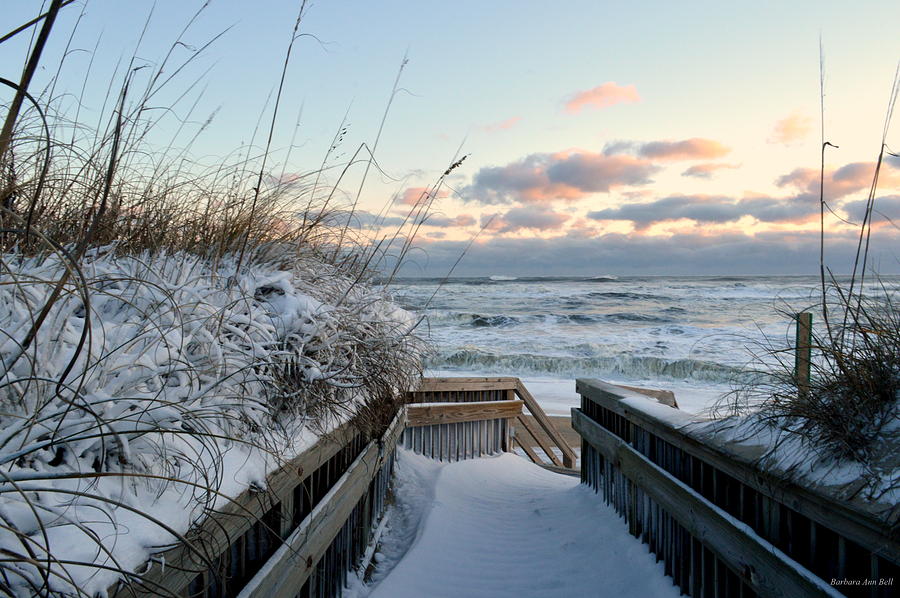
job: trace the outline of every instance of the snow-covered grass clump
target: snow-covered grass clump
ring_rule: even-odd
[[[895,506],[900,493],[900,321],[897,284],[881,280],[865,294],[835,284],[828,302],[822,312],[822,322],[813,327],[810,345],[812,356],[810,378],[795,370],[794,351],[776,347],[766,352],[777,363],[765,376],[735,392],[727,406],[742,417],[711,424],[709,428],[730,441],[748,442],[769,447],[761,461],[764,466],[798,477],[810,483],[845,487],[838,493],[847,500],[856,498]]]
[[[243,264],[232,254],[215,261],[185,252],[117,253],[115,247],[92,249],[75,264],[62,251],[30,256],[10,252],[0,257],[0,357],[3,363],[0,397],[0,546],[0,590],[12,595],[61,593],[92,595],[145,562],[153,548],[174,541],[207,511],[254,482],[264,482],[266,471],[338,421],[354,418],[361,427],[378,428],[419,374],[423,345],[414,335],[415,321],[381,290],[361,283],[310,250],[292,245],[258,246]]]

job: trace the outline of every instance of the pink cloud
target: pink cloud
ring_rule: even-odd
[[[498,204],[518,202],[534,203],[557,200],[574,201],[593,193],[607,192],[614,188],[648,184],[658,168],[649,161],[629,155],[609,155],[582,150],[570,150],[551,154],[531,154],[520,160],[503,166],[484,167],[477,172],[471,185],[462,192],[463,198],[485,204]]]
[[[599,229],[584,218],[579,218],[567,226],[566,236],[570,238],[590,238],[599,234]]]
[[[450,217],[434,215],[429,215],[425,220],[424,224],[437,227],[465,227],[473,225],[476,223],[475,217],[469,214],[461,214],[454,217]]]
[[[869,189],[873,180],[876,164],[872,162],[853,162],[836,169],[830,168],[825,170],[824,186],[826,200],[832,200],[840,198]],[[820,170],[813,168],[798,168],[777,179],[776,184],[780,187],[793,187],[812,196],[818,196],[820,184]],[[878,188],[882,190],[900,188],[900,172],[886,163],[882,168],[879,175]]]
[[[495,132],[510,129],[523,119],[519,116],[515,116],[500,122],[488,124],[481,127],[484,132]]]
[[[568,99],[565,105],[565,111],[571,114],[579,113],[584,107],[605,108],[621,103],[635,103],[641,100],[636,88],[634,85],[621,86],[614,82],[607,82],[589,90],[577,92]]]
[[[811,117],[796,112],[776,122],[768,142],[786,145],[791,145],[802,141],[812,132],[813,121]]]
[[[691,166],[682,173],[682,176],[707,179],[712,177],[712,176],[716,171],[724,169],[735,169],[740,167],[740,164],[718,163],[702,163]]]
[[[394,200],[394,204],[413,206],[426,204],[430,200],[434,194],[432,188],[418,187],[412,187],[404,190],[402,194],[398,195]],[[449,193],[444,190],[440,190],[434,198],[437,199],[448,197]]]
[[[558,230],[571,216],[559,213],[542,206],[520,206],[511,209],[503,214],[497,213],[482,216],[482,224],[489,232],[504,233],[515,232],[526,229],[542,231],[551,230]]]
[[[712,159],[719,158],[730,152],[730,148],[716,141],[702,138],[693,138],[679,141],[659,141],[644,143],[638,148],[638,153],[641,157],[663,160],[679,160]]]

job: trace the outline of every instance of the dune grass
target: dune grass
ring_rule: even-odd
[[[80,103],[66,111],[51,82],[43,93],[28,91],[56,14],[70,3],[54,0],[45,15],[30,26],[40,29],[20,81],[0,80],[14,95],[4,111],[0,150],[0,519],[0,590],[10,595],[96,595],[118,578],[140,585],[139,569],[151,553],[181,538],[209,512],[241,489],[225,462],[243,463],[242,484],[264,481],[265,471],[340,421],[352,420],[362,434],[375,435],[389,422],[405,392],[420,376],[425,345],[417,335],[417,321],[392,302],[387,287],[370,283],[387,262],[401,264],[437,193],[427,194],[398,229],[372,239],[357,228],[352,217],[363,188],[348,196],[339,189],[343,176],[328,184],[323,167],[290,178],[270,166],[272,133],[277,126],[281,87],[267,121],[268,139],[262,148],[247,146],[212,168],[193,162],[190,143],[211,123],[202,123],[186,145],[159,148],[149,141],[161,118],[150,102],[198,53],[177,64],[167,55],[149,74],[129,65],[118,90],[107,95],[109,121],[102,131],[80,122]],[[373,150],[363,144],[342,170],[377,167]],[[286,47],[281,85],[306,8],[303,2]]]
[[[809,473],[816,462],[827,465],[820,472],[845,463],[861,473],[856,491],[876,500],[900,490],[900,462],[896,457],[900,442],[900,291],[895,277],[880,277],[868,261],[871,233],[875,222],[879,172],[888,152],[886,138],[900,92],[900,70],[892,85],[874,176],[867,197],[866,211],[858,227],[857,251],[849,276],[835,276],[825,261],[825,215],[831,210],[825,199],[824,164],[826,149],[834,146],[826,140],[823,119],[822,136],[822,176],[820,188],[822,243],[820,247],[820,296],[811,307],[786,307],[782,312],[789,321],[801,310],[815,313],[810,346],[812,353],[810,379],[795,369],[795,348],[769,338],[756,350],[756,375],[729,394],[713,409],[717,415],[745,415],[751,425],[742,425],[745,436],[776,431],[777,442],[763,460],[778,460],[782,446],[795,446],[798,439],[809,459],[799,461]],[[892,221],[883,225],[896,226]]]

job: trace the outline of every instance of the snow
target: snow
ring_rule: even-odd
[[[401,449],[397,463],[396,486],[397,504],[391,507],[389,528],[376,555],[377,564],[369,586],[356,579],[347,595],[353,598],[416,598],[441,597],[528,598],[570,596],[653,597],[678,596],[679,592],[643,544],[627,533],[626,523],[589,488],[580,484],[578,478],[551,473],[513,454],[451,463],[440,463]]]
[[[722,447],[737,458],[751,463],[762,470],[811,488],[837,501],[849,503],[887,521],[896,520],[900,507],[900,468],[895,464],[879,470],[854,460],[837,458],[826,449],[813,444],[801,434],[791,430],[791,422],[766,420],[762,422],[755,414],[745,415],[686,426],[683,431],[703,442]]]
[[[702,415],[724,395],[732,389],[728,384],[708,384],[700,385],[694,380],[667,380],[664,384],[657,380],[630,380],[607,377],[603,380],[610,383],[673,391],[680,410],[685,413]],[[568,416],[572,407],[580,407],[581,398],[575,391],[575,379],[545,376],[524,373],[519,377],[548,415]],[[498,372],[486,371],[468,371],[432,369],[426,371],[426,376],[433,377],[484,376],[491,377],[496,376]]]
[[[0,255],[0,473],[0,547],[10,557],[0,567],[15,594],[28,595],[48,582],[53,592],[103,593],[125,571],[140,569],[150,556],[252,484],[264,486],[267,473],[313,444],[320,435],[350,417],[367,399],[368,378],[379,365],[395,369],[398,386],[418,375],[421,346],[412,334],[415,318],[395,306],[384,292],[357,283],[314,256],[288,252],[269,261],[248,260],[239,272],[233,255],[214,261],[183,253],[123,255],[108,247],[90,250],[55,302],[49,301],[68,264],[60,254],[41,256]],[[49,302],[52,307],[29,347],[21,350],[36,317]],[[340,411],[312,411],[321,397]]]

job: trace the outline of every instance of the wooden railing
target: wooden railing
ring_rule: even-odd
[[[365,439],[349,424],[342,426],[268,476],[265,487],[251,488],[210,514],[177,545],[154,556],[139,573],[110,587],[107,594],[114,597],[151,596],[186,598],[315,598],[340,596],[350,570],[357,566],[370,543],[377,523],[383,512],[396,449],[401,437],[406,446],[440,459],[464,459],[513,449],[513,435],[528,432],[523,407],[529,411],[560,452],[567,467],[573,467],[576,455],[558,434],[531,395],[516,378],[463,378],[455,379],[426,379],[379,438]],[[552,461],[555,456],[547,440],[536,440]]]
[[[736,446],[723,447],[685,428],[691,417],[628,391],[596,380],[577,380],[577,391],[583,396],[581,409],[572,409],[572,425],[582,437],[581,472],[583,482],[597,490],[627,520],[631,534],[641,539],[665,565],[665,570],[685,594],[693,596],[813,596],[832,595],[891,596],[900,580],[900,541],[890,525],[865,508],[835,499],[817,488],[802,487],[783,477],[755,466],[758,449],[753,455]],[[860,586],[831,585],[832,580],[855,580]]]
[[[404,417],[401,412],[381,438],[369,443],[318,504],[314,506],[266,564],[241,592],[238,598],[264,598],[298,596],[305,597],[339,595],[346,581],[346,575],[368,544],[371,525],[383,509],[386,490],[392,468],[394,447],[405,426]],[[361,514],[361,503],[369,495],[376,502],[366,524],[361,528],[354,522]]]
[[[576,462],[576,454],[556,428],[523,383],[516,377],[461,377],[457,378],[426,378],[416,391],[409,393],[409,428],[403,438],[404,446],[437,459],[454,460],[503,451],[512,451],[517,444],[533,462],[543,465],[572,469]],[[544,453],[545,458],[540,457],[538,450]]]
[[[268,477],[265,488],[251,488],[209,515],[200,526],[187,534],[186,541],[152,558],[143,571],[109,589],[108,594],[115,597],[154,596],[189,598],[270,598],[339,596],[351,568],[356,566],[370,542],[374,527],[383,512],[398,438],[405,428],[405,411],[401,410],[383,435],[368,442],[348,424],[329,434]]]

